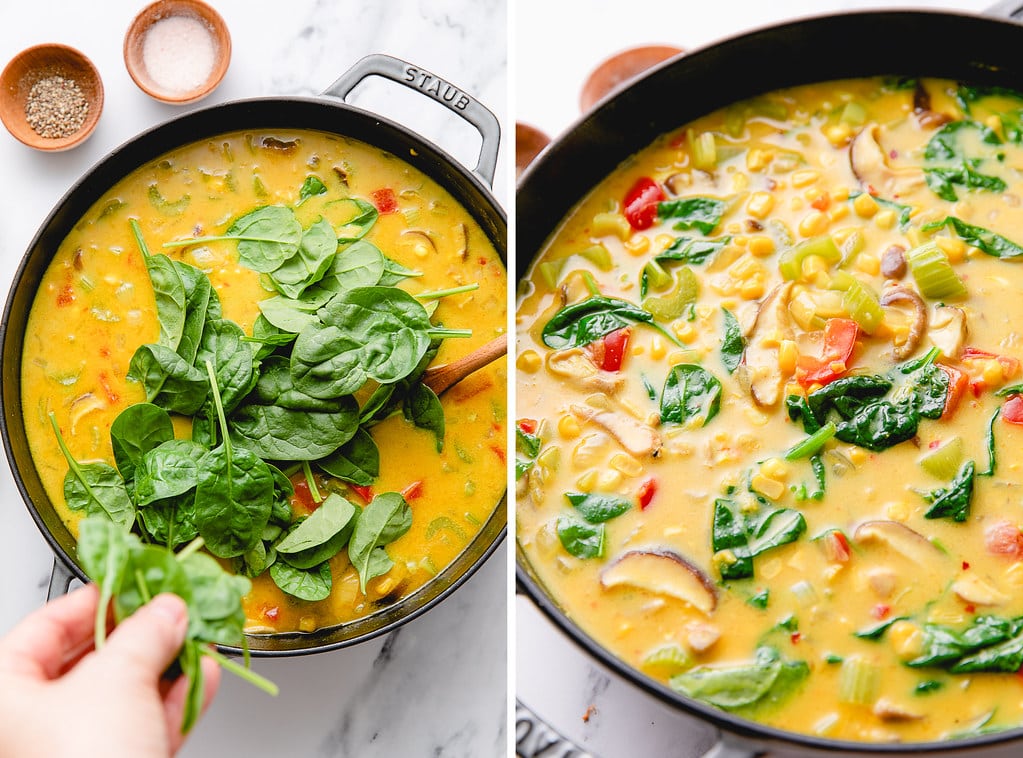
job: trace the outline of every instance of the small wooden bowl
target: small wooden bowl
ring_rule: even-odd
[[[551,141],[550,137],[532,125],[522,122],[516,122],[516,179],[533,160]]]
[[[0,119],[11,134],[22,143],[38,150],[55,152],[70,149],[84,142],[90,135],[98,122],[104,103],[104,90],[98,70],[86,56],[76,49],[60,44],[43,44],[26,49],[14,57],[0,74]],[[74,81],[90,106],[82,126],[75,132],[65,137],[47,138],[36,132],[27,120],[26,106],[32,86],[49,76],[60,76]]]
[[[134,18],[125,35],[123,50],[125,64],[129,74],[139,88],[154,99],[171,104],[184,104],[196,102],[207,96],[219,85],[229,66],[231,55],[231,37],[224,21],[217,11],[199,0],[158,0],[145,8]],[[186,91],[171,91],[161,86],[146,69],[144,58],[144,44],[146,35],[155,22],[175,16],[189,17],[200,21],[214,39],[214,63],[208,78],[201,85]],[[188,51],[184,50],[180,54],[187,57]]]
[[[589,76],[584,84],[580,96],[580,111],[586,113],[600,100],[611,92],[655,65],[684,52],[681,48],[667,45],[648,45],[626,49],[611,56],[598,65]]]

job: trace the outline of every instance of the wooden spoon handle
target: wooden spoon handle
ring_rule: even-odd
[[[501,335],[465,356],[451,363],[439,366],[431,367],[424,372],[422,380],[435,394],[439,395],[470,374],[494,361],[507,353],[507,335]]]

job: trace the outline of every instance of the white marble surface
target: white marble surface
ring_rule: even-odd
[[[506,754],[506,626],[507,548],[503,545],[485,566],[445,603],[388,637],[335,653],[254,663],[256,669],[279,683],[282,694],[275,700],[226,676],[221,694],[182,752],[183,756],[360,756],[446,756],[457,757],[498,756]],[[412,61],[465,89],[506,120],[506,6],[504,0],[388,0],[287,0],[209,0],[225,19],[233,37],[233,59],[224,82],[200,107],[235,98],[283,94],[318,94],[366,53],[383,52]],[[140,131],[184,111],[155,102],[136,88],[123,67],[122,36],[145,0],[48,0],[20,3],[3,0],[0,4],[0,60],[4,63],[21,49],[42,42],[61,42],[79,48],[98,65],[106,90],[106,106],[96,131],[83,146],[63,154],[39,154],[19,144],[4,131],[0,135],[0,296],[5,298],[13,272],[41,221],[75,180],[108,151]],[[52,558],[20,499],[7,466],[0,463],[0,577],[0,635],[43,601]],[[370,107],[419,131],[473,166],[479,141],[445,111],[377,79],[358,90],[353,104]],[[509,197],[507,170],[498,171],[495,195],[505,206]]]
[[[659,0],[590,0],[584,4],[543,0],[515,0],[512,7],[516,33],[513,48],[515,118],[556,137],[579,118],[579,93],[588,74],[605,58],[623,49],[645,44],[670,44],[690,50],[749,29],[802,16],[857,8],[915,7],[978,12],[994,4],[985,0],[959,0],[895,3],[872,0],[728,0],[670,3]],[[599,665],[568,641],[527,599],[519,597],[514,610],[517,655],[515,676],[517,697],[560,732],[599,758],[629,758],[640,755],[686,758],[703,754],[716,739],[713,728],[665,705]]]

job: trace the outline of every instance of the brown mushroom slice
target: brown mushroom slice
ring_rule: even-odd
[[[549,353],[546,362],[546,367],[551,374],[567,380],[572,384],[585,391],[594,391],[612,395],[620,389],[625,380],[624,376],[616,372],[603,371],[596,366],[587,351],[581,348],[570,348]]]
[[[952,591],[963,601],[969,604],[984,606],[998,606],[1007,603],[1011,598],[988,582],[975,574],[970,574],[954,581],[951,587]]]
[[[653,429],[622,412],[598,409],[583,405],[573,404],[569,409],[577,418],[596,424],[606,431],[633,456],[640,457],[657,454],[662,446],[661,438]]]
[[[743,358],[742,369],[744,375],[742,379],[744,385],[748,384],[752,398],[757,405],[767,407],[776,405],[781,398],[785,378],[779,364],[781,340],[792,339],[793,332],[787,305],[794,282],[786,282],[775,287],[761,303]]]
[[[717,590],[707,574],[682,556],[672,551],[664,550],[643,551],[637,550],[626,553],[601,572],[600,581],[604,589],[626,586],[681,600],[708,616],[712,614],[717,605]]]
[[[921,534],[899,522],[883,520],[875,520],[862,523],[856,529],[853,536],[855,542],[862,545],[883,545],[922,567],[944,559],[943,553]]]
[[[924,184],[924,177],[921,169],[911,168],[894,169],[888,164],[888,156],[880,144],[881,127],[874,122],[865,126],[851,143],[850,150],[850,165],[853,173],[865,191],[871,194],[878,194],[888,197],[897,197],[911,192]]]
[[[930,320],[930,326],[927,335],[931,342],[940,349],[943,355],[948,358],[954,360],[959,359],[968,335],[968,329],[965,312],[960,308],[955,306],[937,305]]]
[[[408,229],[402,231],[400,236],[413,247],[420,246],[427,252],[437,253],[437,246],[429,233],[418,229]]]
[[[873,714],[883,721],[890,722],[903,722],[919,720],[923,718],[923,715],[913,711],[905,706],[886,697],[881,697],[875,703],[873,709]]]
[[[911,289],[901,286],[895,286],[884,291],[880,299],[880,303],[883,307],[898,304],[904,304],[909,307],[911,318],[909,330],[905,343],[893,347],[892,355],[898,361],[904,360],[913,354],[917,349],[927,327],[927,312],[926,307],[919,295]]]

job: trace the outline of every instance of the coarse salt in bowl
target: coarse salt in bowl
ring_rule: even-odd
[[[231,41],[225,22],[213,8],[198,0],[159,0],[141,11],[129,27],[124,40],[124,58],[128,72],[139,88],[155,99],[168,103],[183,104],[198,101],[213,91],[222,79],[230,63]]]

